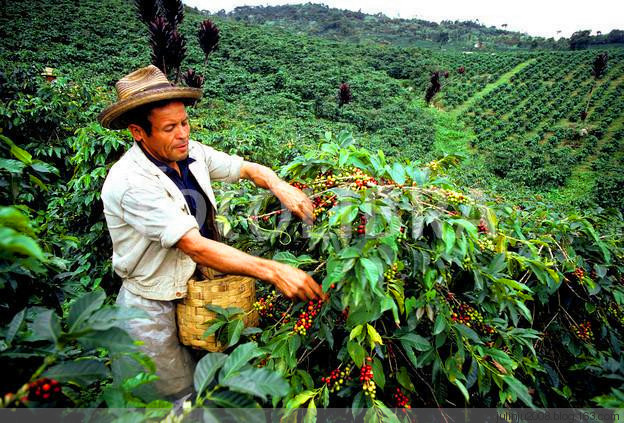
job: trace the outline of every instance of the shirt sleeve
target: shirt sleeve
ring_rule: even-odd
[[[148,239],[160,242],[163,248],[171,248],[191,229],[199,227],[194,217],[186,213],[176,205],[174,201],[163,188],[147,186],[129,188],[123,195],[121,201],[122,215],[123,220]]]
[[[241,176],[241,167],[243,163],[243,158],[236,155],[230,155],[216,150],[211,147],[202,144],[210,177],[212,181],[234,183],[239,181]]]

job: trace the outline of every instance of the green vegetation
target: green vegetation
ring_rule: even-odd
[[[607,34],[590,35],[591,31],[579,31],[572,35],[570,39],[562,38],[556,41],[552,38],[534,37],[521,33],[506,30],[507,23],[500,23],[501,28],[488,27],[476,21],[452,21],[448,20],[438,23],[417,19],[393,19],[382,14],[370,15],[360,12],[336,9],[320,4],[307,3],[298,5],[264,6],[246,6],[238,7],[228,14],[221,10],[217,15],[255,24],[262,24],[266,27],[280,27],[291,31],[343,41],[389,43],[402,46],[416,46],[426,48],[436,48],[474,50],[561,49],[582,49],[594,46],[619,45],[624,44],[624,31],[614,30]]]
[[[273,198],[245,184],[220,187],[220,220],[231,245],[309,270],[331,295],[327,304],[291,304],[259,283],[259,310],[270,302],[282,315],[264,313],[258,330],[241,331],[237,310],[222,310],[215,323],[239,329],[217,332],[230,346],[224,353],[204,355],[194,378],[199,397],[192,406],[368,407],[370,415],[383,415],[385,407],[492,406],[621,406],[621,347],[624,330],[623,145],[624,54],[619,49],[608,49],[608,67],[600,79],[590,74],[597,51],[507,51],[462,53],[404,46],[410,39],[396,40],[398,44],[352,43],[293,33],[287,25],[257,25],[261,18],[214,17],[221,34],[218,48],[207,57],[195,35],[206,16],[188,10],[177,30],[188,38],[181,73],[191,68],[204,78],[204,99],[190,112],[193,139],[278,169],[284,178],[305,188],[314,200],[318,217],[312,229],[287,218]],[[129,0],[36,2],[10,2],[0,19],[0,293],[0,362],[5,370],[2,387],[2,406],[42,406],[172,407],[169,402],[144,395],[143,389],[155,379],[155,368],[117,325],[133,315],[112,305],[121,280],[111,271],[111,246],[98,196],[107,171],[132,142],[128,133],[103,130],[94,120],[98,112],[113,100],[113,84],[119,77],[150,62],[148,31]],[[125,381],[112,380],[115,370],[129,362],[143,370]],[[423,97],[434,71],[439,71],[440,90],[427,107]],[[364,17],[363,21],[397,34],[398,21]],[[39,73],[44,66],[53,66],[60,77],[49,84]],[[303,6],[301,10],[316,14],[317,6]],[[55,394],[44,398],[46,383]],[[413,379],[427,389],[414,389]]]

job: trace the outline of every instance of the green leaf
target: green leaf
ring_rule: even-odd
[[[367,324],[367,330],[369,339],[371,343],[371,348],[374,348],[375,344],[382,345],[383,345],[383,341],[381,336],[373,326],[369,324]]]
[[[446,222],[444,222],[442,226],[442,237],[444,241],[445,245],[445,250],[447,254],[451,252],[455,244],[456,239],[455,230],[451,225]]]
[[[351,204],[345,204],[347,205],[338,206],[337,210],[332,215],[329,219],[329,225],[332,226],[336,225],[337,223],[341,224],[346,225],[350,224],[357,215],[358,211],[358,206]]]
[[[200,395],[213,380],[216,373],[222,366],[225,362],[228,356],[222,353],[208,353],[199,361],[196,367],[194,375],[194,386],[198,396]]]
[[[220,381],[220,384],[227,387],[232,390],[257,396],[265,400],[267,396],[284,397],[289,391],[289,386],[286,380],[278,373],[265,368],[248,368],[233,376],[228,377]]]
[[[20,161],[12,159],[8,159],[0,158],[0,170],[5,170],[11,173],[18,174],[25,168],[25,164]]]
[[[366,258],[360,258],[358,264],[364,269],[364,273],[367,279],[373,287],[377,285],[383,272],[383,267],[379,265],[374,261],[370,259]]]
[[[133,339],[127,332],[120,328],[116,327],[111,328],[103,331],[94,331],[80,337],[77,339],[81,344],[87,348],[94,349],[99,347],[103,347],[112,352],[129,352],[136,348]]]
[[[457,324],[453,326],[459,331],[461,335],[478,344],[482,344],[483,343],[476,332],[470,328],[462,324]]]
[[[73,302],[70,307],[68,318],[69,334],[81,328],[81,325],[97,310],[102,306],[106,298],[105,292],[101,289],[97,289],[82,296]]]
[[[242,411],[242,409],[253,408],[259,407],[259,405],[248,396],[240,393],[226,390],[227,391],[219,391],[210,394],[210,401],[223,408],[236,409],[236,411]],[[223,417],[223,413],[217,415],[214,421],[219,422]],[[204,408],[204,410],[213,410],[209,408]]]
[[[409,333],[400,337],[401,342],[419,351],[427,351],[431,349],[431,345],[428,340],[421,336],[413,333]]]
[[[244,328],[244,324],[242,320],[237,319],[229,322],[227,327],[228,339],[228,347],[234,345],[239,341],[241,333]]]
[[[108,375],[108,371],[102,362],[95,360],[76,360],[78,361],[64,362],[53,366],[43,373],[43,376],[63,382],[70,382],[75,383],[83,387],[87,387],[94,382],[104,380]]]
[[[214,334],[222,327],[228,323],[227,321],[213,320],[215,323],[211,324],[205,331],[203,335],[204,338],[208,337]]]
[[[308,409],[305,415],[304,419],[304,423],[316,423],[317,419],[317,409],[314,400],[311,400],[308,404]]]
[[[371,366],[373,371],[373,379],[376,385],[378,385],[383,390],[386,382],[385,375],[382,362],[378,358],[374,358],[373,362]]]
[[[6,335],[4,341],[10,345],[13,341],[16,335],[19,331],[23,324],[25,316],[26,309],[23,309],[15,315],[9,324]]]
[[[26,151],[17,146],[14,142],[5,136],[0,135],[0,140],[2,141],[10,147],[10,153],[16,158],[27,165],[30,165],[32,162],[32,156]]]
[[[362,332],[363,328],[363,325],[357,325],[352,329],[350,333],[349,340],[353,340],[354,338],[359,337]]]
[[[41,261],[45,261],[45,258],[41,249],[35,240],[27,236],[21,234],[10,228],[0,227],[0,251],[3,251],[20,254],[27,256],[33,257]]]
[[[468,403],[469,401],[469,395],[468,391],[464,385],[459,379],[455,379],[453,382],[460,390],[464,397],[466,402]]]
[[[447,327],[447,321],[445,316],[441,313],[439,313],[436,319],[434,326],[433,335],[436,335],[444,331]]]
[[[31,166],[32,169],[40,173],[51,173],[57,176],[59,176],[59,170],[55,167],[48,163],[44,162],[40,160],[33,160]]]
[[[235,348],[227,358],[220,373],[220,377],[219,378],[221,382],[235,374],[239,370],[250,360],[256,357],[263,355],[264,353],[257,345],[254,341],[248,343],[242,344]]]
[[[357,343],[352,341],[348,341],[347,346],[347,350],[351,358],[358,367],[361,367],[363,364],[366,356],[366,352],[361,345]]]
[[[298,268],[303,265],[310,264],[314,264],[319,261],[313,259],[308,255],[302,255],[298,257],[291,253],[287,251],[280,251],[273,255],[273,260],[290,265],[290,266]]]
[[[524,384],[514,377],[510,375],[506,375],[502,377],[504,381],[511,390],[523,403],[531,408],[535,409],[536,408],[532,401],[531,395],[529,394],[528,389]]]
[[[53,310],[46,310],[38,315],[32,326],[32,330],[37,339],[48,340],[57,343],[61,333],[61,328],[59,319]]]
[[[298,408],[305,403],[311,399],[315,394],[315,392],[311,390],[307,390],[300,393],[293,398],[288,401],[286,405],[286,408],[290,409],[294,408]]]
[[[397,380],[401,386],[402,386],[407,390],[411,392],[415,392],[415,387],[411,380],[411,377],[410,377],[407,369],[403,366],[402,366],[396,376]]]

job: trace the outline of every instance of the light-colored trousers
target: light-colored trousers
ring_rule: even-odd
[[[127,331],[133,339],[144,342],[140,348],[154,361],[160,379],[152,384],[156,392],[149,394],[149,390],[143,389],[142,393],[148,397],[176,399],[189,393],[193,392],[193,376],[196,363],[192,358],[187,349],[179,343],[176,320],[176,304],[172,301],[163,301],[147,299],[130,292],[122,286],[116,300],[116,305],[142,310],[148,315],[150,319],[133,319],[126,321],[123,328]],[[137,369],[133,370],[128,366],[122,369],[118,368],[120,372],[119,377],[135,376],[131,372],[141,371]]]

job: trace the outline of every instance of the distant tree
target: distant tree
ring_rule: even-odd
[[[509,24],[505,23],[501,25],[503,29],[504,27],[505,29],[509,26],[507,25]]]
[[[587,48],[591,40],[590,36],[591,30],[581,30],[583,31],[578,31],[572,34],[570,38],[569,44],[571,50],[579,50]]]
[[[597,84],[598,80],[602,78],[606,72],[608,64],[608,53],[604,52],[606,53],[601,53],[596,56],[592,64],[590,72],[594,78],[594,82],[591,87],[589,92],[588,97],[587,103],[585,109],[581,112],[580,117],[583,122],[588,115],[588,111],[593,92]]]
[[[624,30],[615,29],[608,33],[607,35],[607,43],[624,43]]]
[[[200,46],[205,55],[205,61],[207,62],[209,55],[217,49],[220,38],[220,31],[218,28],[211,20],[208,19],[203,21],[200,25],[198,33],[198,38]]]
[[[450,37],[448,32],[439,32],[436,36],[436,41],[440,44],[440,48],[449,42]]]

